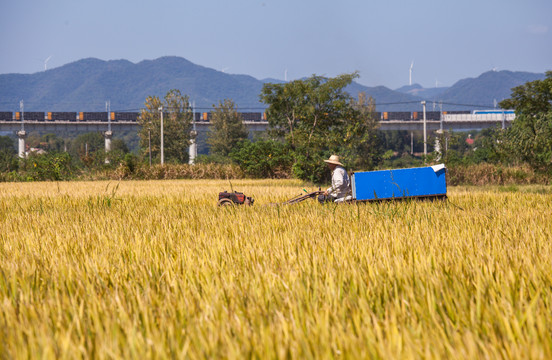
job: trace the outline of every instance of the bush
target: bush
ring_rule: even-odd
[[[230,156],[240,167],[247,176],[258,178],[289,178],[291,173],[291,169],[293,162],[293,158],[290,154],[290,150],[288,146],[279,142],[271,140],[263,140],[252,142],[247,139],[239,143],[238,147],[231,151]]]
[[[138,161],[137,157],[133,154],[127,152],[122,158],[115,172],[119,178],[130,178],[136,171],[138,167]]]
[[[329,158],[330,153],[324,154],[318,153],[314,155],[308,156],[300,152],[296,152],[295,162],[293,165],[293,172],[294,176],[302,180],[309,181],[316,184],[322,184],[330,182],[331,178],[331,172],[324,160]]]
[[[519,185],[534,184],[542,184],[547,185],[552,183],[552,178],[542,173],[535,171],[527,165],[521,166],[504,166],[485,163],[473,165],[464,165],[452,166],[447,168],[447,184],[452,186],[459,185],[473,185],[477,186],[488,185],[510,185],[515,184]]]
[[[14,151],[8,150],[0,150],[0,172],[10,172],[18,169],[18,158]]]
[[[414,157],[407,152],[405,152],[399,157],[394,157],[384,160],[382,164],[377,168],[382,169],[386,169],[407,168],[423,166],[423,158]]]
[[[46,153],[48,154],[37,155],[31,154],[28,158],[24,160],[23,170],[23,178],[34,181],[55,180],[68,180],[72,175],[71,156],[67,153]]]
[[[205,154],[201,154],[196,157],[195,162],[197,164],[228,164],[232,163],[232,159],[230,157],[221,155],[211,154],[207,155]]]

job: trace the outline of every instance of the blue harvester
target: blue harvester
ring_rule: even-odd
[[[416,168],[361,172],[354,173],[351,180],[352,184],[352,200],[363,201],[381,200],[390,199],[423,198],[446,198],[446,169],[444,164],[432,166]]]

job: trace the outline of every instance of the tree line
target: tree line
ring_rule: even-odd
[[[474,134],[470,141],[466,141],[467,134],[447,132],[430,139],[429,144],[437,140],[442,144],[438,153],[434,152],[426,159],[412,155],[414,148],[423,146],[422,138],[403,132],[382,132],[378,130],[374,99],[361,92],[356,99],[343,90],[359,75],[352,73],[330,78],[314,75],[308,78],[280,84],[265,83],[258,98],[265,104],[269,130],[255,138],[250,137],[233,100],[226,99],[213,106],[211,125],[207,140],[210,154],[198,156],[197,163],[233,163],[239,165],[246,174],[253,177],[293,177],[318,183],[326,181],[329,175],[323,160],[333,154],[338,154],[350,170],[371,170],[380,167],[402,167],[413,166],[438,159],[451,166],[485,162],[505,165],[528,164],[537,172],[550,173],[552,154],[552,72],[548,71],[545,79],[530,82],[512,89],[512,97],[499,103],[502,108],[516,110],[516,119],[509,129],[488,129]],[[114,140],[112,153],[106,154],[103,150],[103,137],[99,134],[83,134],[72,142],[68,151],[66,143],[50,134],[40,139],[52,153],[59,154],[63,143],[70,160],[58,159],[55,164],[69,163],[79,167],[107,167],[122,163],[130,168],[150,162],[160,163],[160,112],[163,111],[164,131],[164,157],[166,163],[187,163],[189,159],[188,148],[193,137],[192,126],[193,115],[189,97],[178,90],[171,90],[162,98],[153,95],[147,98],[139,118],[139,154],[129,154],[124,142]],[[21,166],[12,147],[4,137],[0,137],[0,172],[11,171]],[[24,164],[24,168],[37,167],[37,157],[33,156],[32,165]]]

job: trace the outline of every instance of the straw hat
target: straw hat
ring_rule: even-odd
[[[324,160],[324,162],[331,164],[339,165],[340,166],[344,166],[339,160],[339,156],[335,155],[331,155],[329,159],[328,160]]]

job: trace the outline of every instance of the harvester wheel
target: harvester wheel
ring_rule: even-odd
[[[234,202],[232,200],[225,198],[218,200],[218,206],[230,206],[234,205]]]

